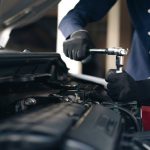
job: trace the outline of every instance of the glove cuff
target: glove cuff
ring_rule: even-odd
[[[89,38],[89,35],[87,30],[85,30],[81,29],[81,30],[76,31],[71,34],[70,37],[70,38],[75,37],[79,37],[77,36],[84,38]]]

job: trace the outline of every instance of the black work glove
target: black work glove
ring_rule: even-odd
[[[116,73],[116,70],[109,70],[109,71],[106,77],[106,81],[108,82],[107,86],[108,90],[107,92],[110,97],[115,101],[127,102],[135,100],[139,99],[138,98],[137,90],[138,90],[136,81],[127,73],[126,72],[120,73]]]
[[[72,34],[69,39],[66,40],[63,44],[63,50],[65,55],[70,58],[76,60],[80,61],[86,58],[89,54],[89,49],[94,47],[93,46],[93,45],[89,35],[87,31],[83,30],[79,30],[81,31],[77,31]]]
[[[116,73],[116,70],[109,70],[108,74],[106,76],[106,80],[108,83],[107,87],[108,89],[107,93],[114,101],[127,102],[133,101],[135,100],[139,102],[139,104],[144,105],[150,105],[150,79],[143,80],[137,81],[134,80],[128,73],[124,71],[123,73]]]

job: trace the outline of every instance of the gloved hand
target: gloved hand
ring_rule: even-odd
[[[107,88],[108,88],[107,94],[108,92],[108,94],[114,101],[127,102],[135,100],[138,100],[139,96],[139,91],[137,82],[127,73],[126,72],[120,73],[116,73],[116,70],[109,70],[109,71],[106,77],[106,81],[108,82]]]
[[[83,30],[79,30],[81,31],[77,31],[72,34],[69,39],[66,40],[63,44],[63,50],[65,55],[70,58],[76,60],[80,61],[86,58],[89,54],[89,49],[94,47],[93,46],[93,45],[89,35],[87,31]]]
[[[110,97],[115,101],[125,102],[129,102],[135,100],[139,102],[139,104],[144,105],[150,105],[150,79],[141,80],[139,81],[135,81],[128,73],[124,71],[123,73],[116,73],[116,70],[109,70],[108,74],[106,76],[106,82],[107,80],[108,84],[107,86],[108,90],[107,92]]]

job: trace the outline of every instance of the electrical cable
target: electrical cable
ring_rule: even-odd
[[[141,131],[140,127],[136,118],[131,112],[126,109],[112,103],[113,104],[109,103],[109,105],[114,105],[110,107],[107,108],[111,109],[115,109],[114,108],[119,110],[127,114],[133,121],[135,125],[137,131]]]

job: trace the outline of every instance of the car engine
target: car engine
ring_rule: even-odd
[[[68,69],[58,53],[45,53],[37,52],[33,53],[29,52],[9,52],[0,54],[0,110],[0,149],[7,150],[32,150],[30,149],[43,150],[51,149],[54,150],[103,150],[142,150],[149,149],[150,143],[150,132],[144,132],[143,129],[140,113],[140,107],[137,102],[123,103],[119,103],[113,102],[107,94],[106,89],[103,85],[77,78],[68,73]]]

